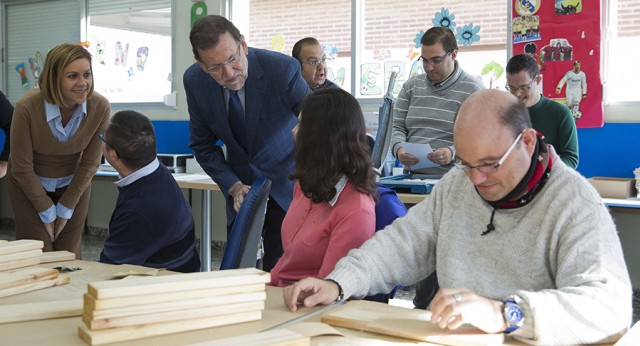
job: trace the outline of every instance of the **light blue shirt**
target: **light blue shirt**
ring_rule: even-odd
[[[136,171],[126,177],[122,178],[119,174],[120,180],[113,183],[118,187],[123,187],[129,185],[142,178],[154,172],[159,166],[159,162],[156,157],[152,162]]]
[[[62,126],[62,119],[60,110],[58,105],[50,104],[45,101],[44,106],[46,120],[52,133],[57,140],[63,143],[67,142],[77,131],[80,125],[87,115],[86,110],[86,101],[77,107],[66,126]],[[53,205],[48,209],[39,213],[40,219],[45,223],[50,223],[55,221],[56,217],[70,219],[73,214],[73,210],[66,207],[60,203]],[[53,178],[37,176],[46,192],[54,192],[56,189],[68,186],[72,182],[73,175],[59,178]]]

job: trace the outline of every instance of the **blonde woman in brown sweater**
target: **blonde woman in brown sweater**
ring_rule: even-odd
[[[52,49],[47,55],[43,71],[39,78],[40,89],[29,90],[16,104],[12,124],[10,142],[12,150],[8,167],[8,190],[16,221],[16,239],[36,239],[44,241],[44,251],[67,250],[75,253],[77,258],[81,258],[81,237],[87,213],[91,188],[91,180],[99,165],[101,152],[101,144],[98,134],[107,128],[110,114],[110,106],[106,98],[94,92],[90,53],[83,47],[70,44],[62,44]]]

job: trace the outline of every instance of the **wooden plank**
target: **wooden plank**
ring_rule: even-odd
[[[0,243],[0,255],[10,254],[11,253],[20,252],[38,249],[42,249],[44,247],[44,243],[39,240],[22,239],[20,240],[11,241],[4,243]]]
[[[252,321],[260,320],[262,316],[262,311],[255,311],[247,313],[229,314],[229,315],[209,317],[173,322],[167,322],[137,326],[91,331],[85,325],[81,325],[78,330],[78,335],[90,345],[96,345],[133,340],[147,337],[163,335],[226,325]]]
[[[53,279],[38,281],[31,283],[23,285],[1,289],[0,292],[0,298],[3,297],[32,291],[65,284],[69,283],[69,277],[64,275],[60,275]]]
[[[86,307],[83,311],[84,314],[92,319],[104,319],[156,313],[201,307],[219,307],[228,304],[261,301],[266,301],[266,292],[254,292],[235,295],[229,295],[214,297],[185,300],[181,300],[178,293],[173,301],[168,302],[110,309],[98,310],[92,311]]]
[[[636,322],[626,334],[613,345],[615,346],[635,346],[640,345],[640,322]]]
[[[29,268],[11,272],[6,272],[0,273],[0,289],[12,287],[26,284],[38,281],[56,278],[58,275],[58,271],[54,269],[44,268],[40,268],[36,267],[34,268]]]
[[[212,340],[200,343],[190,344],[187,346],[234,346],[238,345],[249,346],[305,346],[310,345],[311,338],[287,329],[278,329],[268,331],[243,335],[220,339]]]
[[[71,261],[77,259],[74,253],[63,250],[62,251],[58,251],[44,252],[40,257],[40,263],[51,263],[56,262]]]
[[[92,296],[88,294],[84,293],[84,301],[85,309],[94,310],[100,310],[134,306],[150,304],[154,304],[168,302],[175,300],[176,296],[174,291],[169,293],[151,294],[150,295],[104,299],[97,300]],[[199,290],[191,290],[179,292],[180,298],[184,300],[210,297],[217,296],[265,291],[265,283],[259,283],[240,286],[236,286]]]
[[[0,263],[0,272],[14,270],[18,268],[24,268],[34,266],[36,266],[40,264],[40,258],[38,257],[31,257],[4,263]]]
[[[36,250],[31,250],[19,252],[11,253],[10,254],[0,255],[0,263],[4,263],[13,261],[27,258],[38,257],[42,255],[42,250],[40,249],[34,249]]]
[[[254,268],[246,268],[220,271],[193,273],[166,276],[131,278],[126,280],[116,281],[104,281],[89,283],[87,292],[95,298],[102,299],[172,292],[223,287],[237,286],[249,284],[266,283],[270,281],[270,274]]]
[[[430,322],[430,311],[403,308],[375,302],[365,301],[350,301],[342,306],[326,313],[322,316],[321,321],[331,325],[398,337],[447,345],[472,346],[498,345],[504,342],[504,334],[487,334],[472,326],[466,325],[452,331],[444,330]]]
[[[0,324],[18,322],[40,320],[57,318],[81,316],[82,312],[82,302],[79,298],[78,299],[70,300],[46,302],[42,302],[18,304],[2,305],[2,312],[0,315]]]
[[[84,323],[91,330],[97,330],[149,324],[200,318],[225,315],[263,310],[265,306],[265,301],[254,301],[250,302],[193,308],[161,312],[156,312],[140,315],[101,319],[92,319],[85,314],[82,318]]]

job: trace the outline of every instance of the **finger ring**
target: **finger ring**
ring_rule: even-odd
[[[454,294],[453,297],[456,303],[458,303],[462,301],[462,297],[458,294]]]

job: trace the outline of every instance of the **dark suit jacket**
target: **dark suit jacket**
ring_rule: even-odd
[[[233,184],[239,181],[250,186],[259,177],[266,177],[272,181],[270,195],[285,212],[291,203],[293,191],[293,183],[289,178],[294,168],[294,144],[292,130],[297,123],[297,118],[303,98],[311,92],[307,84],[301,76],[299,62],[292,58],[283,54],[260,49],[249,48],[248,61],[248,77],[245,83],[245,121],[248,145],[247,152],[237,143],[231,132],[222,87],[209,75],[201,70],[197,62],[188,68],[183,77],[190,117],[190,146],[197,160],[206,172],[222,189],[225,194]],[[227,210],[230,223],[235,216],[232,200],[227,197]],[[221,147],[215,144],[219,139],[226,145],[227,157],[225,158]]]

